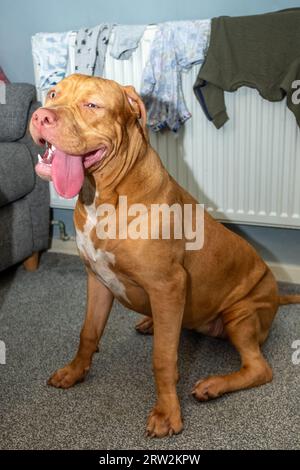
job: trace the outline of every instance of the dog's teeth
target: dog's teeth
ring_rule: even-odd
[[[38,154],[38,161],[40,164],[43,160],[40,154]]]
[[[56,149],[56,148],[53,144],[51,147],[52,151],[55,151]]]

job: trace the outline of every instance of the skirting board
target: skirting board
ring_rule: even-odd
[[[296,265],[275,263],[266,261],[266,262],[272,271],[277,281],[283,282],[287,282],[296,284],[300,284],[300,266]],[[49,252],[66,254],[73,255],[78,255],[78,251],[74,240],[67,241],[63,241],[58,239],[53,239]]]
[[[65,241],[58,239],[54,239],[54,237],[51,241],[51,248],[48,250],[49,252],[66,254],[73,255],[78,255],[78,251],[77,246],[75,240],[71,240]]]

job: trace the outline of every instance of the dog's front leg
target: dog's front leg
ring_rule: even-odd
[[[166,281],[155,283],[149,292],[154,326],[153,363],[157,394],[157,402],[149,416],[147,424],[147,434],[152,437],[161,437],[179,433],[183,427],[179,400],[177,395],[176,386],[178,379],[177,358],[179,341],[186,296],[186,273],[181,266],[172,272],[172,277]]]
[[[48,381],[48,384],[60,388],[68,388],[78,382],[83,380],[90,367],[94,352],[97,351],[99,341],[104,330],[113,302],[113,294],[99,281],[95,277],[92,273],[88,273],[87,290],[87,307],[85,320],[81,331],[79,348],[75,357],[69,364],[55,372]]]

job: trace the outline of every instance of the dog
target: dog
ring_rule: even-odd
[[[138,332],[153,334],[153,366],[157,396],[156,402],[147,420],[147,434],[155,438],[180,433],[183,427],[180,405],[176,389],[178,379],[177,354],[181,328],[187,328],[210,336],[227,338],[237,350],[241,359],[240,370],[220,376],[211,376],[198,381],[191,392],[199,402],[216,398],[226,393],[262,385],[272,380],[272,371],[260,349],[268,334],[279,305],[300,302],[300,296],[280,296],[276,282],[269,268],[248,243],[204,212],[203,219],[204,242],[200,250],[186,250],[186,237],[176,237],[151,239],[120,237],[102,238],[97,235],[97,225],[100,219],[98,208],[109,205],[118,215],[120,196],[127,197],[128,205],[142,204],[148,216],[152,204],[161,204],[197,207],[197,201],[168,174],[155,150],[151,147],[146,126],[146,112],[143,102],[132,86],[123,86],[111,80],[75,74],[64,79],[48,92],[45,106],[35,111],[31,119],[30,132],[35,142],[47,148],[36,167],[37,174],[46,180],[52,180],[58,193],[67,199],[79,194],[74,214],[78,250],[87,271],[87,307],[77,355],[69,364],[58,370],[50,377],[48,384],[55,387],[68,388],[83,380],[90,368],[93,355],[96,351],[115,298],[128,308],[144,315],[137,327]],[[193,223],[197,213],[193,210]]]

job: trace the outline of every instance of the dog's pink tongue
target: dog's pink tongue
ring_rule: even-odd
[[[52,170],[51,174],[52,178],[55,188],[59,195],[65,198],[72,198],[76,196],[79,192],[83,184],[84,180],[84,169],[82,159],[80,156],[75,156],[69,155],[57,149],[56,149],[53,156],[52,165]]]

